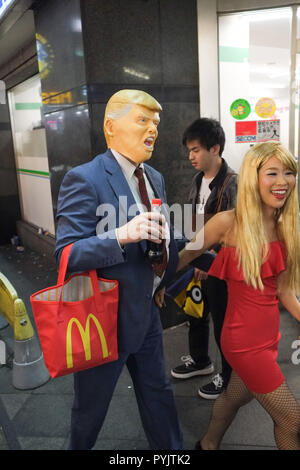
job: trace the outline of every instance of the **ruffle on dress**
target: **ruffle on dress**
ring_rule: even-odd
[[[229,279],[240,281],[244,281],[244,277],[241,266],[239,269],[238,266],[238,259],[235,247],[228,246],[226,247],[222,247],[215,259],[208,273],[210,275],[224,280]],[[269,243],[269,251],[267,260],[263,264],[261,268],[261,278],[264,279],[276,276],[285,270],[285,249],[284,244],[280,241],[274,241]]]

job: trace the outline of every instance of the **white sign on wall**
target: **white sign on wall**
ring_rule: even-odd
[[[2,17],[4,13],[10,5],[16,1],[17,0],[0,0],[0,18]]]
[[[280,121],[281,120],[278,119],[274,120],[259,120],[257,123],[257,140],[258,142],[262,142],[271,140],[280,141]]]

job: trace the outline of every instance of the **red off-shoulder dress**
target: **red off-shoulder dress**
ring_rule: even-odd
[[[229,364],[250,390],[256,393],[268,393],[277,389],[284,382],[284,377],[277,363],[277,353],[280,336],[279,327],[280,322],[277,293],[277,279],[279,274],[285,270],[285,251],[283,243],[279,241],[270,242],[268,257],[261,268],[261,274],[264,290],[256,289],[246,284],[242,270],[238,268],[238,262],[235,247],[222,247],[209,270],[209,275],[226,280],[228,289],[228,303],[221,338],[221,348]]]

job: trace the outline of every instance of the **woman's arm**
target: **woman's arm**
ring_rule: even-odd
[[[214,245],[221,243],[227,230],[232,226],[234,217],[234,211],[227,211],[218,213],[212,217],[198,233],[194,239],[186,245],[184,249],[179,252],[179,263],[177,268],[177,272],[182,269],[192,261]]]
[[[294,292],[290,291],[289,291],[284,292],[280,293],[282,294],[278,294],[278,297],[280,302],[289,313],[300,322],[300,303],[296,296]]]
[[[300,303],[296,295],[292,290],[287,288],[283,286],[283,282],[282,281],[284,276],[284,272],[279,276],[278,280],[278,284],[277,295],[280,302],[287,311],[295,318],[300,322]]]

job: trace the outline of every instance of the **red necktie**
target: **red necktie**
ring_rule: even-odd
[[[143,169],[139,167],[137,167],[134,173],[138,180],[139,189],[142,203],[147,209],[147,211],[151,212],[151,204],[148,195],[147,191],[144,177],[143,173]],[[157,262],[153,263],[153,269],[156,275],[160,276],[161,277],[165,270],[167,265],[167,252],[165,244],[165,239],[163,239],[162,242],[163,258],[161,262],[159,263]]]

